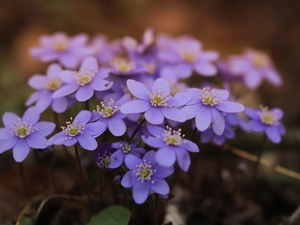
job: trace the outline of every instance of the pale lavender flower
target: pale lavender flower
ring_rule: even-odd
[[[37,90],[36,92],[32,93],[26,102],[26,107],[36,102],[36,106],[40,109],[40,113],[44,111],[51,105],[54,112],[60,113],[64,112],[67,108],[69,104],[67,97],[62,97],[54,99],[52,97],[53,93],[58,89],[63,86],[63,82],[59,75],[63,71],[61,67],[57,64],[52,64],[48,67],[46,75],[42,75],[38,74],[31,77],[28,82],[31,87]]]
[[[265,53],[261,51],[258,51],[250,49],[246,49],[242,55],[234,56],[230,57],[228,61],[228,67],[231,72],[236,76],[241,76],[243,79],[245,85],[250,89],[254,89],[261,85],[264,79],[265,79],[275,86],[279,86],[283,83],[281,77],[273,65],[271,60],[269,56]]]
[[[52,133],[55,127],[55,124],[51,122],[38,122],[40,115],[39,109],[36,107],[29,107],[25,112],[22,118],[15,114],[10,112],[5,112],[2,118],[5,127],[0,128],[0,154],[12,148],[13,150],[13,157],[16,162],[22,162],[28,155],[30,151],[30,148],[41,149],[47,148],[46,142],[47,142],[46,136]]]
[[[102,134],[105,130],[106,126],[103,122],[97,122],[89,123],[91,116],[92,112],[85,110],[81,110],[73,120],[72,118],[66,122],[66,126],[62,126],[62,131],[58,133],[53,136],[47,141],[47,145],[59,145],[72,146],[77,143],[86,150],[95,150],[98,146],[97,142],[95,138]]]
[[[189,167],[191,162],[190,157],[188,151],[193,152],[199,152],[199,149],[197,145],[189,140],[184,138],[184,136],[181,132],[181,129],[173,130],[168,126],[164,129],[158,126],[148,125],[148,130],[152,136],[147,136],[149,137],[142,136],[143,141],[148,145],[155,148],[158,148],[155,158],[158,163],[162,166],[168,167],[173,166],[177,158],[177,160],[179,165],[182,170],[187,171]]]
[[[87,35],[83,34],[79,34],[71,38],[66,35],[66,33],[58,32],[52,35],[44,35],[39,39],[40,45],[39,47],[33,48],[30,49],[30,54],[31,56],[44,62],[51,62],[56,60],[60,62],[65,68],[73,69],[78,66],[82,59],[86,57],[92,53],[92,50],[88,47],[86,45],[88,39]]]
[[[79,71],[77,72],[66,70],[60,73],[61,79],[67,84],[57,90],[53,94],[53,98],[58,98],[69,95],[74,93],[77,100],[81,102],[85,101],[89,99],[93,96],[95,91],[101,91],[108,90],[112,86],[112,82],[103,79],[108,77],[108,70],[104,70],[98,69],[98,64],[97,60],[93,57],[86,57],[82,63]]]
[[[130,100],[130,96],[131,95],[127,94],[120,98],[116,103],[112,97],[109,101],[101,101],[99,106],[98,104],[93,114],[91,120],[94,121],[98,121],[103,122],[106,126],[109,130],[114,136],[122,136],[126,131],[126,125],[124,121],[124,118],[128,115],[123,113],[120,110],[120,106]]]
[[[141,113],[145,112],[145,119],[149,122],[153,124],[161,124],[165,118],[175,121],[179,122],[183,122],[187,119],[185,114],[180,110],[176,107],[180,107],[186,104],[191,99],[191,95],[188,93],[177,93],[174,97],[170,93],[171,89],[169,83],[165,80],[161,78],[157,78],[154,83],[150,91],[143,83],[132,80],[130,78],[127,82],[127,86],[129,90],[136,99],[126,103],[121,106],[121,112],[130,114],[133,113]]]
[[[182,36],[177,39],[171,41],[167,48],[160,48],[158,55],[159,59],[166,63],[166,66],[162,69],[161,74],[162,78],[167,77],[171,74],[177,78],[187,78],[191,76],[193,71],[204,76],[213,76],[217,74],[217,69],[213,62],[216,61],[219,56],[218,52],[212,51],[203,51],[201,42],[191,37],[186,36]]]
[[[281,109],[277,108],[270,109],[267,107],[260,107],[262,108],[258,110],[251,108],[246,108],[244,112],[251,119],[248,125],[249,125],[249,129],[256,132],[265,132],[265,133],[270,140],[275,143],[279,143],[281,140],[281,136],[285,134],[285,129],[283,124],[281,120],[283,116],[283,112]]]
[[[185,105],[181,110],[186,114],[188,119],[196,118],[196,126],[199,131],[205,131],[212,123],[212,128],[214,132],[218,135],[222,135],[225,129],[225,121],[224,116],[221,112],[228,113],[232,113],[241,112],[244,110],[244,106],[238,103],[226,100],[229,98],[229,93],[227,90],[215,89],[211,89],[208,87],[202,89],[194,88],[188,90],[192,95],[192,100]]]
[[[125,159],[125,163],[129,170],[123,177],[121,181],[121,185],[126,188],[132,188],[132,193],[134,201],[138,204],[141,204],[145,202],[151,192],[156,193],[160,195],[167,195],[170,191],[169,184],[163,179],[169,176],[174,172],[174,167],[163,167],[158,164],[155,159],[155,151],[151,150],[145,154],[143,158],[141,159],[134,155],[128,155]]]
[[[138,143],[129,143],[126,141],[117,141],[119,142],[112,143],[112,148],[116,149],[116,150],[111,156],[111,163],[109,166],[109,168],[113,168],[111,169],[117,168],[122,165],[126,157],[131,154],[136,156],[140,158],[141,156],[142,155],[146,153],[146,150],[143,148],[136,147],[138,146]]]

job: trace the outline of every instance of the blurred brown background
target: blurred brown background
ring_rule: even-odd
[[[296,0],[253,0],[249,1],[231,0],[167,0],[163,1],[155,0],[62,0],[41,1],[27,0],[0,0],[0,85],[1,103],[0,111],[1,115],[6,111],[12,111],[22,114],[25,108],[24,103],[32,91],[26,84],[29,77],[36,73],[44,73],[46,65],[31,59],[28,55],[28,48],[37,45],[37,40],[41,34],[51,34],[57,31],[64,31],[70,35],[74,35],[81,32],[85,32],[91,35],[102,33],[107,35],[109,39],[120,38],[127,34],[140,40],[143,31],[148,27],[152,27],[157,32],[166,32],[172,35],[189,34],[194,36],[202,41],[205,49],[214,49],[220,52],[222,57],[236,53],[241,53],[244,48],[249,47],[268,51],[284,80],[284,85],[278,89],[265,82],[257,91],[252,91],[253,96],[257,96],[262,99],[258,102],[271,107],[278,106],[285,110],[284,121],[287,127],[296,128],[300,125],[300,105],[298,101],[300,94],[300,66],[299,62],[300,56],[300,2]]]

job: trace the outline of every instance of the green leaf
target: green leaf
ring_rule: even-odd
[[[91,218],[87,225],[127,225],[130,219],[131,214],[130,213],[129,209],[126,208],[121,206],[115,205],[114,206],[110,206]]]

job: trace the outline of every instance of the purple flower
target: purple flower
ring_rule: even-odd
[[[166,129],[156,126],[148,125],[148,130],[153,136],[146,137],[142,136],[143,141],[150,146],[158,149],[157,153],[155,157],[156,161],[162,166],[168,167],[173,166],[177,158],[177,160],[179,165],[182,170],[187,171],[189,167],[191,162],[190,157],[188,151],[193,152],[199,152],[199,149],[197,145],[189,140],[182,137],[185,136],[181,134],[181,128],[176,131],[167,126]]]
[[[96,120],[104,123],[111,133],[115,136],[122,136],[126,131],[126,125],[124,121],[122,120],[128,115],[121,112],[120,111],[120,106],[124,103],[129,101],[130,99],[130,95],[126,94],[116,102],[114,102],[114,99],[110,99],[110,101],[105,104],[104,101],[100,102],[100,105],[97,105],[97,109],[94,112],[91,119],[92,121],[96,121]]]
[[[70,119],[70,121],[66,122],[66,126],[62,126],[62,131],[56,134],[48,140],[47,145],[59,145],[72,146],[78,142],[81,147],[87,150],[95,150],[98,146],[97,142],[95,138],[102,134],[105,130],[106,125],[101,122],[97,122],[89,123],[91,116],[92,112],[85,110],[81,110],[74,119],[75,120]]]
[[[139,144],[135,143],[129,143],[126,141],[119,141],[112,144],[112,148],[116,149],[116,152],[113,153],[111,157],[111,163],[108,167],[113,169],[118,167],[123,164],[124,161],[127,156],[132,154],[138,157],[142,156],[141,155],[146,153],[146,150],[143,148],[138,148],[137,145]]]
[[[77,100],[81,102],[85,101],[89,99],[93,96],[95,91],[103,91],[108,89],[112,86],[112,82],[103,79],[108,76],[108,70],[98,70],[98,65],[97,60],[93,57],[86,57],[82,63],[79,72],[74,72],[66,70],[60,74],[61,78],[66,84],[66,85],[60,88],[53,93],[53,98],[58,98],[69,95],[76,92],[75,96]]]
[[[200,90],[196,88],[190,89],[189,90],[192,95],[192,100],[184,107],[181,110],[186,113],[188,119],[196,118],[196,126],[199,131],[206,131],[212,123],[212,128],[214,132],[218,135],[222,135],[225,129],[225,120],[222,112],[228,113],[232,113],[241,112],[244,110],[244,106],[240,104],[235,102],[227,101],[229,97],[229,92],[226,90],[220,90],[212,89],[211,91],[209,87],[206,87]]]
[[[68,105],[68,98],[64,97],[53,99],[52,97],[53,93],[63,85],[63,81],[61,79],[59,75],[63,70],[58,64],[52,64],[48,67],[46,76],[44,75],[35,75],[30,78],[28,84],[33,88],[38,90],[32,94],[26,102],[26,107],[36,102],[36,106],[40,109],[40,113],[44,111],[51,105],[53,110],[58,113],[62,113],[67,109]]]
[[[112,147],[110,143],[103,143],[99,148],[95,150],[94,154],[95,160],[98,166],[99,167],[104,170],[110,170],[109,166],[111,163],[111,155],[117,150],[113,148]]]
[[[158,164],[155,159],[155,151],[151,150],[145,154],[143,158],[141,159],[134,155],[128,155],[125,160],[125,163],[129,170],[124,176],[121,181],[121,185],[126,188],[132,188],[132,193],[134,201],[138,204],[144,203],[148,197],[151,191],[161,195],[165,195],[169,193],[170,189],[168,183],[163,179],[169,176],[174,172],[174,167],[163,167]]]
[[[143,67],[134,60],[124,57],[115,57],[110,63],[110,73],[116,75],[137,75],[147,71],[147,69]]]
[[[129,90],[137,99],[131,101],[126,103],[121,106],[121,112],[130,114],[133,113],[140,113],[145,112],[145,119],[149,122],[153,124],[161,124],[165,118],[175,121],[179,122],[183,122],[187,119],[185,114],[180,110],[176,108],[184,105],[191,99],[191,95],[188,93],[177,93],[174,97],[170,93],[171,89],[169,83],[165,80],[161,78],[155,79],[155,81],[151,90],[149,91],[146,86],[142,83],[134,80],[129,79],[127,82],[127,86]]]
[[[10,112],[5,112],[2,118],[5,127],[0,128],[0,153],[2,153],[12,148],[13,148],[13,156],[16,162],[22,162],[27,156],[29,154],[30,148],[41,149],[47,148],[46,142],[47,142],[45,137],[51,133],[55,129],[55,124],[51,122],[38,122],[40,115],[39,109],[36,107],[29,107],[25,112],[22,118],[15,114]]]
[[[174,74],[175,77],[180,78],[187,78],[191,76],[194,69],[198,74],[205,76],[214,76],[217,72],[217,68],[213,65],[213,61],[217,60],[219,56],[218,52],[212,51],[202,51],[202,44],[197,40],[193,38],[185,36],[183,36],[176,40],[172,40],[168,48],[164,48],[158,53],[158,57],[165,62],[169,64],[164,67],[161,73],[162,77],[169,76],[168,74]]]
[[[65,67],[71,69],[76,68],[83,58],[91,54],[92,50],[85,45],[88,39],[87,35],[83,34],[79,34],[71,38],[69,38],[65,33],[59,32],[51,36],[45,35],[40,38],[40,47],[30,49],[30,54],[31,56],[40,60],[44,62],[51,62],[57,60]]]
[[[206,143],[210,140],[212,140],[218,145],[222,145],[225,141],[227,139],[231,139],[235,136],[235,132],[233,128],[232,127],[236,125],[239,125],[240,120],[238,116],[235,114],[231,113],[229,114],[225,114],[225,128],[223,134],[219,135],[215,134],[212,129],[208,129],[204,131],[201,134],[201,141],[202,143]]]
[[[237,76],[242,76],[245,84],[248,88],[253,89],[257,88],[262,83],[263,79],[267,80],[271,83],[276,86],[280,86],[282,84],[282,80],[280,76],[272,64],[271,60],[268,55],[263,52],[250,49],[246,49],[243,55],[239,56],[233,56],[229,59],[228,63],[228,67],[231,72]]]
[[[281,120],[283,116],[283,112],[281,109],[277,108],[270,109],[267,107],[263,107],[259,110],[256,110],[251,108],[247,108],[245,109],[245,113],[251,120],[248,125],[249,125],[250,130],[257,132],[265,132],[267,136],[271,141],[275,143],[279,143],[281,140],[281,136],[285,134],[285,130],[284,126],[281,121]]]

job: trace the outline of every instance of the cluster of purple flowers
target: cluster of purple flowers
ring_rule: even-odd
[[[205,143],[212,139],[218,145],[224,144],[226,138],[233,138],[235,134],[234,127],[265,133],[271,141],[278,143],[285,131],[281,121],[283,113],[280,109],[262,109],[257,111],[249,108],[244,111],[251,119],[248,123],[239,115],[245,108],[242,104],[235,101],[228,88],[207,86],[188,86],[186,80],[196,74],[206,79],[219,74],[226,83],[237,80],[249,88],[257,88],[265,78],[275,85],[281,85],[281,79],[265,53],[247,49],[244,55],[230,57],[226,61],[220,60],[218,52],[205,50],[199,40],[189,36],[173,38],[163,34],[155,35],[153,29],[147,29],[144,34],[141,43],[128,36],[116,41],[109,42],[104,36],[97,36],[88,44],[88,36],[83,34],[70,37],[63,33],[40,37],[40,46],[30,50],[30,56],[50,64],[45,75],[35,74],[29,80],[29,85],[36,90],[26,101],[26,106],[30,106],[21,118],[12,113],[4,113],[3,118],[4,128],[0,128],[0,153],[13,148],[14,159],[21,163],[29,153],[30,148],[42,149],[54,145],[63,145],[67,146],[80,145],[84,150],[94,151],[96,164],[103,170],[124,169],[121,185],[126,188],[132,188],[133,198],[136,203],[140,204],[146,201],[147,197],[153,192],[163,196],[169,194],[170,188],[165,179],[173,174],[176,162],[183,171],[188,171],[191,163],[190,152],[195,153],[200,151],[197,142],[184,135],[184,129],[194,129],[202,134],[199,140]],[[50,106],[55,113],[65,113],[68,108],[79,102],[96,102],[91,112],[88,108],[77,113],[74,119],[69,115],[70,120],[55,134],[47,140],[46,136],[50,135],[55,128],[55,124],[50,122],[38,122],[39,116]],[[114,136],[113,141],[105,138]]]

